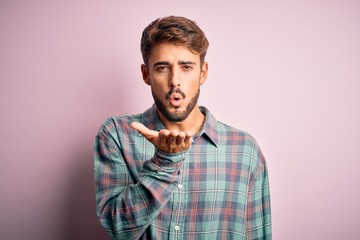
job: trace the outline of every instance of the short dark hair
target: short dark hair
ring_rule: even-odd
[[[145,65],[147,65],[149,57],[153,48],[159,44],[166,42],[168,42],[179,45],[183,45],[187,47],[192,51],[199,54],[201,63],[202,64],[204,63],[206,52],[208,48],[209,43],[204,33],[198,26],[196,22],[183,17],[169,16],[170,17],[159,18],[154,21],[148,26],[143,30],[141,41],[141,51],[143,59]]]

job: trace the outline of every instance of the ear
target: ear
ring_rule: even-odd
[[[147,85],[150,85],[151,83],[149,76],[149,73],[147,68],[145,64],[142,64],[141,67],[142,77],[144,81]]]
[[[200,84],[202,85],[206,81],[208,73],[208,63],[206,62],[204,62],[201,68],[200,79]]]

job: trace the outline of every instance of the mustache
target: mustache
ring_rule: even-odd
[[[183,98],[186,98],[185,93],[181,91],[182,90],[178,88],[176,89],[172,88],[166,95],[166,99],[169,99],[171,95],[171,94],[176,93],[177,93],[181,94]]]

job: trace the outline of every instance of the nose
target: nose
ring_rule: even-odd
[[[179,87],[180,85],[180,74],[179,70],[178,70],[175,68],[173,68],[170,75],[169,83],[170,87],[174,87],[172,88]]]

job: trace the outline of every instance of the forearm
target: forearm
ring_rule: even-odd
[[[133,182],[129,181],[129,175],[126,165],[121,165],[114,167],[106,167],[106,161],[98,162],[104,164],[99,164],[96,177],[97,181],[97,215],[104,228],[112,235],[117,238],[125,239],[127,238],[132,239],[140,237],[150,224],[156,218],[170,198],[172,193],[175,189],[179,174],[179,170],[185,157],[185,152],[177,154],[168,154],[156,151],[154,158],[144,162],[143,168],[139,173],[137,182]]]

